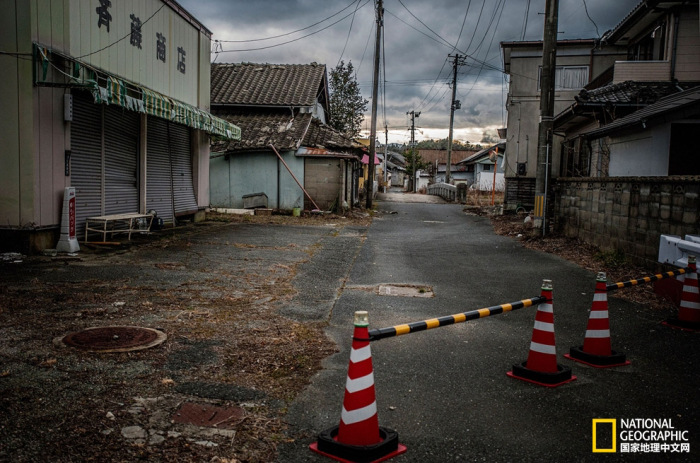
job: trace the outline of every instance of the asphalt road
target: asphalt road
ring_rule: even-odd
[[[625,352],[632,365],[600,370],[562,358],[572,346],[582,345],[595,285],[595,274],[557,257],[523,248],[512,239],[495,235],[487,218],[465,214],[459,205],[379,202],[381,212],[370,227],[365,243],[342,261],[328,257],[331,250],[317,253],[296,278],[300,285],[310,275],[336,275],[325,283],[325,295],[309,302],[309,318],[331,317],[327,333],[338,343],[339,353],[327,359],[321,372],[291,406],[287,417],[293,442],[281,446],[280,462],[330,462],[307,449],[318,433],[339,423],[351,344],[353,312],[367,309],[372,329],[483,308],[538,296],[543,279],[552,279],[557,354],[559,363],[570,366],[578,380],[556,388],[545,388],[505,376],[514,364],[527,360],[536,308],[529,308],[465,323],[378,341],[371,344],[380,425],[395,429],[409,450],[392,462],[515,461],[597,461],[601,460],[697,461],[700,450],[697,397],[699,388],[697,334],[669,328],[659,323],[666,317],[645,306],[629,303],[610,295],[609,303],[613,350]],[[638,453],[597,454],[592,452],[592,420],[602,418],[628,419],[635,418],[670,419],[675,430],[689,431],[689,453],[673,453],[669,450],[645,455]],[[382,284],[431,286],[433,298],[383,296],[367,289]],[[303,304],[287,313],[304,318]]]

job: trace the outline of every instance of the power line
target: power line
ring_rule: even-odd
[[[434,31],[416,16],[408,9],[402,1],[403,0],[398,0],[398,1],[410,15],[442,41],[449,46],[453,46],[450,43]],[[454,46],[456,49],[456,44]]]
[[[336,67],[339,66],[346,49],[350,37],[354,22],[355,17],[357,12],[359,8],[359,4],[361,0],[357,0],[357,2],[355,10],[354,10],[352,19],[348,32],[344,46],[337,63]]]
[[[588,11],[586,0],[583,0],[583,3],[586,14],[588,18],[593,24],[595,26],[596,32],[597,37],[600,38],[600,35],[598,27],[594,20],[591,17]]]
[[[527,0],[526,8],[521,33],[521,41],[523,41],[525,37],[527,28],[527,23],[528,19],[531,0]]]
[[[119,43],[132,35],[129,33],[114,42],[113,42],[108,45],[97,50],[74,58],[79,59],[93,55],[105,50]],[[165,7],[168,3],[163,3],[151,16],[141,23],[141,27],[148,22]]]
[[[487,0],[483,0],[482,4],[478,18],[476,24],[478,25],[480,22],[483,11],[486,1]],[[469,43],[466,48],[467,52],[470,48],[476,33],[477,28],[475,25],[472,36]],[[464,54],[467,55],[466,51]]]
[[[341,22],[349,17],[354,15],[355,11],[344,16],[338,20],[318,30],[294,39],[288,40],[288,41],[272,45],[261,47],[251,48],[245,49],[219,50],[214,53],[248,52],[264,50],[274,48],[298,41],[321,32]],[[360,9],[370,2],[370,0],[366,0],[358,9]]]
[[[311,28],[315,26],[331,19],[349,8],[354,4],[355,4],[355,0],[353,0],[350,4],[334,14],[306,27],[282,34],[277,35],[263,38],[243,40],[215,40],[215,42],[224,43],[242,43],[264,41],[283,37],[291,35]],[[356,8],[355,11],[356,12],[358,8]],[[358,0],[358,2],[362,0]]]
[[[462,24],[458,38],[456,42],[455,41],[455,46],[453,50],[451,51],[454,52],[455,50],[457,45],[458,45],[462,35],[466,21],[470,7],[471,3],[471,0],[469,0]]]

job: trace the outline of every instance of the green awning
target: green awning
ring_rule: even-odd
[[[165,119],[232,140],[240,140],[241,136],[240,128],[197,107],[171,98],[133,83],[116,77],[109,73],[86,64],[71,56],[34,43],[33,46],[34,84],[38,86],[61,87],[77,87],[89,89],[96,103],[117,105],[133,111]],[[61,69],[67,65],[71,73]],[[61,58],[56,60],[54,56]]]
[[[241,136],[240,128],[197,107],[168,97],[157,92],[141,87],[135,89],[141,93],[141,99],[134,98],[127,95],[126,86],[122,80],[110,76],[107,80],[106,88],[95,85],[91,90],[96,103],[115,104],[128,109],[168,120],[229,139],[240,140]],[[130,84],[131,88],[135,88],[134,84]]]

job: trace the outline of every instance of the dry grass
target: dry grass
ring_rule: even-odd
[[[609,283],[625,281],[651,275],[649,271],[639,266],[630,264],[621,253],[603,252],[598,248],[581,240],[555,235],[534,238],[530,236],[531,229],[523,225],[524,215],[495,215],[490,217],[495,232],[500,235],[511,237],[520,241],[522,245],[528,248],[557,255],[593,272],[605,272]],[[637,286],[633,289],[623,289],[615,292],[614,296],[628,301],[647,305],[659,310],[674,311],[676,306],[671,301],[655,293],[652,285],[647,284]]]

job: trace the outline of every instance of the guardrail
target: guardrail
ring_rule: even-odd
[[[456,201],[457,195],[457,187],[446,183],[435,183],[427,186],[427,194],[439,196],[448,201],[452,202]]]

